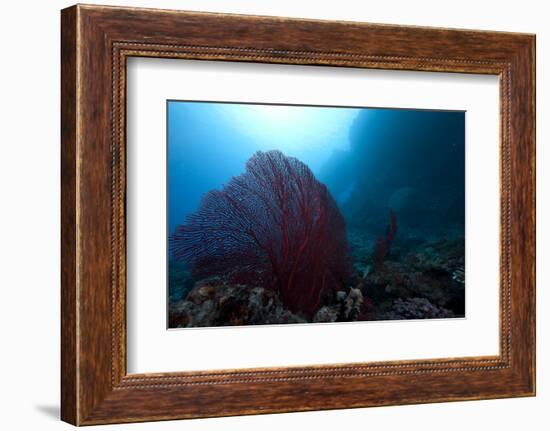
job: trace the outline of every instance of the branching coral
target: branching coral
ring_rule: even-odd
[[[208,276],[232,273],[241,282],[260,283],[277,291],[286,307],[295,312],[301,312],[310,318],[319,307],[322,294],[338,287],[349,278],[350,267],[345,222],[326,186],[317,180],[307,165],[295,158],[288,157],[279,151],[256,152],[247,162],[245,173],[233,178],[220,190],[212,190],[205,195],[198,210],[187,217],[185,223],[177,228],[170,240],[170,250],[174,257],[189,264],[194,274],[200,276]]]

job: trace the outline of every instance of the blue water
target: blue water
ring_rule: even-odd
[[[220,189],[233,177],[242,173],[246,162],[256,151],[277,149],[306,163],[319,180],[326,184],[339,206],[350,228],[378,231],[387,224],[387,209],[392,208],[397,214],[400,226],[405,226],[409,231],[427,235],[464,234],[464,181],[465,113],[460,111],[444,111],[247,104],[169,101],[167,105],[168,115],[168,221],[170,233],[198,208],[203,195],[213,189]]]

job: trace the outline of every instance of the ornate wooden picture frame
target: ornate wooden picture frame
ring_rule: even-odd
[[[62,11],[61,45],[62,201],[62,346],[61,417],[66,422],[81,425],[360,407],[526,396],[535,395],[535,36],[524,34],[414,27],[110,7],[77,5]],[[420,360],[213,371],[128,374],[126,370],[126,206],[126,59],[136,56],[166,58],[302,65],[325,65],[354,68],[471,73],[498,75],[500,84],[500,210],[500,280],[500,355],[485,357],[466,357]]]

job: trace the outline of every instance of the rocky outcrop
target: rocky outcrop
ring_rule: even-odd
[[[260,287],[250,287],[243,285],[235,285],[226,283],[221,279],[216,277],[197,282],[185,300],[170,304],[169,325],[172,328],[222,326],[232,326],[266,324],[299,323],[307,322],[302,316],[294,314],[284,307],[274,291]]]
[[[419,319],[442,318],[447,318],[454,317],[454,314],[449,310],[433,305],[430,301],[425,298],[409,298],[404,300],[398,297],[393,303],[392,310],[378,315],[378,320],[402,320]]]
[[[355,272],[349,283],[321,297],[318,306],[312,316],[292,312],[281,300],[278,292],[274,289],[262,287],[260,283],[239,280],[229,274],[225,277],[214,277],[192,282],[184,300],[172,295],[169,310],[169,328],[300,323],[317,323],[464,317],[464,239],[428,241],[409,248],[402,246],[398,252],[394,248],[383,265],[377,267],[373,262],[372,249],[361,244],[369,238],[356,234],[352,242],[355,254]],[[369,245],[374,245],[371,239]]]

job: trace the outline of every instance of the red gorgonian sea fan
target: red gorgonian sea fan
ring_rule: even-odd
[[[187,217],[185,223],[177,227],[170,239],[170,251],[174,257],[187,263],[196,277],[237,273],[239,280],[250,280],[256,284],[260,273],[263,286],[277,290],[284,304],[293,312],[301,312],[310,318],[319,307],[322,295],[332,289],[337,289],[349,278],[350,264],[345,222],[326,186],[317,180],[307,165],[295,158],[285,156],[281,151],[257,152],[247,161],[245,173],[231,179],[221,190],[212,190],[205,195],[198,210]]]

